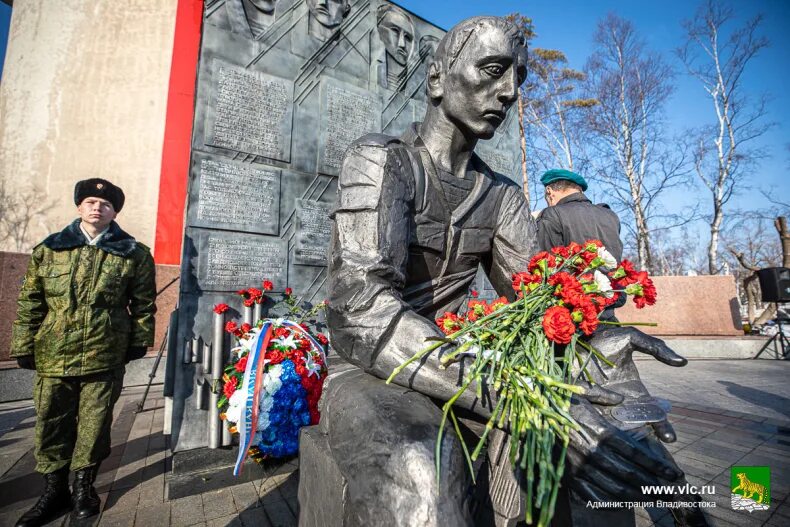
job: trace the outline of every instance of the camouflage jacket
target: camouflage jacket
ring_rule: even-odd
[[[34,354],[38,375],[51,377],[76,376],[111,370],[124,364],[127,350],[132,347],[148,347],[153,344],[155,304],[155,269],[150,250],[126,233],[114,221],[95,245],[88,245],[77,219],[62,231],[51,235],[34,248],[18,299],[18,314],[13,326],[11,358]]]

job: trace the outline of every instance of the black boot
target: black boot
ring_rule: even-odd
[[[16,523],[16,527],[37,527],[46,524],[71,508],[71,497],[68,486],[68,466],[56,471],[48,474],[44,474],[45,484],[45,488],[41,496],[35,505],[23,515]]]
[[[101,503],[97,493],[93,486],[98,470],[98,466],[92,466],[76,471],[73,486],[72,502],[73,504],[73,517],[81,519],[90,517],[99,513]]]

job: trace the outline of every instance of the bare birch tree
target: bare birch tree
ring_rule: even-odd
[[[567,59],[564,53],[558,50],[535,48],[530,52],[528,79],[523,93],[524,123],[530,146],[531,164],[537,172],[553,168],[565,168],[569,170],[580,170],[579,154],[581,139],[580,121],[584,118],[584,113],[597,104],[597,99],[577,97],[581,82],[586,78],[585,73],[567,67]]]
[[[694,18],[682,23],[687,34],[685,43],[676,52],[690,74],[701,82],[710,99],[716,123],[698,131],[693,154],[695,172],[710,194],[712,209],[708,218],[710,237],[708,244],[708,270],[710,274],[720,273],[719,241],[726,206],[744,179],[746,166],[761,154],[750,146],[752,141],[763,134],[770,125],[763,122],[766,113],[765,98],[753,102],[745,95],[743,85],[747,67],[754,57],[768,45],[768,40],[758,35],[762,19],[760,14],[738,28],[729,30],[734,21],[734,15],[731,8],[719,2],[708,0],[698,10]]]
[[[665,191],[684,182],[686,176],[684,151],[669,147],[664,136],[663,108],[673,92],[673,71],[658,54],[647,50],[630,22],[611,13],[599,22],[594,37],[594,51],[585,68],[587,97],[599,101],[587,118],[587,144],[594,149],[595,176],[604,185],[617,211],[625,216],[623,226],[633,236],[638,266],[652,270],[651,233],[657,228],[667,228],[668,216],[662,215],[661,198]],[[678,225],[688,221],[686,217],[674,223]]]

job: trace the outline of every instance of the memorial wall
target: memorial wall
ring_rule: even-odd
[[[323,300],[326,281],[326,260],[331,229],[330,214],[343,155],[350,142],[371,131],[399,136],[411,123],[422,119],[427,105],[424,82],[426,68],[444,31],[391,3],[374,0],[207,0],[205,6],[192,139],[176,357],[168,362],[174,390],[171,431],[174,451],[207,445],[205,391],[201,384],[201,349],[210,342],[212,306],[223,301],[236,308],[231,294],[240,288],[259,287],[264,279],[273,281],[277,293],[290,286],[298,297],[314,304]],[[498,135],[478,147],[478,153],[494,169],[519,181],[518,119],[512,110]]]

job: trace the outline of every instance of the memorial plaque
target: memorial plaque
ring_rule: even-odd
[[[302,265],[316,265],[323,266],[327,265],[328,248],[331,234],[331,221],[329,217],[332,205],[318,201],[303,199],[296,199],[296,237],[294,253],[294,263]]]
[[[322,81],[321,98],[320,126],[318,140],[318,172],[337,176],[346,149],[352,142],[368,133],[381,131],[381,104],[378,96],[368,91],[333,79],[327,78]]]
[[[280,185],[280,170],[261,165],[203,158],[199,162],[198,182],[196,195],[197,203],[190,211],[190,225],[204,227],[232,229],[263,234],[278,234]]]
[[[214,59],[212,71],[213,85],[206,129],[206,144],[213,146],[288,162],[290,156],[290,138],[293,109],[293,82],[257,71],[249,70]]]
[[[197,282],[200,289],[210,291],[233,291],[243,288],[259,286],[264,279],[268,279],[275,283],[278,289],[284,289],[287,272],[287,242],[279,239],[231,233],[209,232],[202,236],[197,245],[198,255]]]

